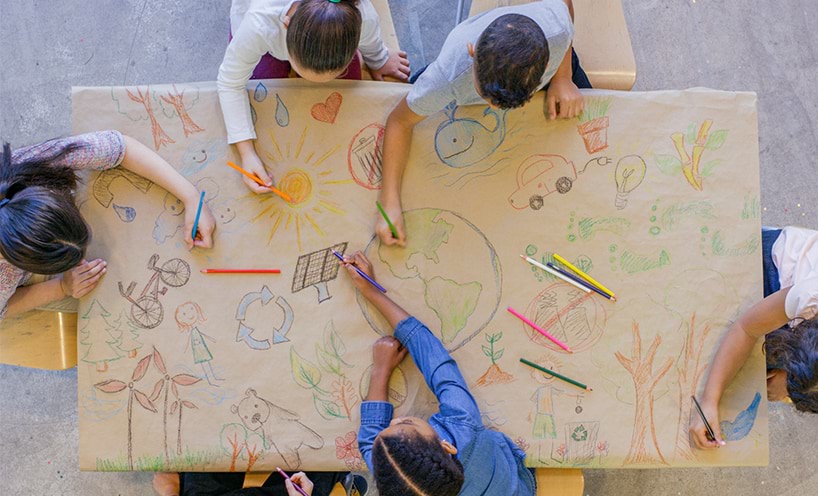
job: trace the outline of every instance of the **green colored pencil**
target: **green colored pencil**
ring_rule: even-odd
[[[586,385],[582,383],[569,378],[523,358],[520,358],[520,362],[525,364],[536,369],[553,376],[566,382],[591,392],[593,390]]]
[[[392,234],[393,238],[399,238],[398,233],[394,225],[388,216],[386,212],[380,203],[376,200],[376,205],[379,211],[386,221],[390,230]]]

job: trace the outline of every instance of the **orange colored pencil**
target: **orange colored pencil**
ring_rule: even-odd
[[[261,186],[269,189],[274,193],[282,198],[288,202],[292,202],[292,198],[287,194],[272,186],[268,186],[259,178],[255,175],[250,173],[244,169],[232,162],[228,161],[227,165],[249,178]]]

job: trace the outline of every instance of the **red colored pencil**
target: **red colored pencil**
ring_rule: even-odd
[[[200,272],[204,274],[280,274],[282,270],[278,269],[201,269]]]

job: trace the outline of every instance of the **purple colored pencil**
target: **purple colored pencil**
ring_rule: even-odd
[[[364,278],[375,287],[384,293],[387,293],[387,290],[373,279],[370,277],[359,268],[352,263],[352,267],[358,272],[358,274]],[[345,261],[342,255],[334,250],[330,250],[337,258],[343,262]]]

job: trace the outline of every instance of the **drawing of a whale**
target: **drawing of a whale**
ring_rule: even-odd
[[[445,164],[454,168],[460,168],[472,165],[484,159],[493,153],[504,140],[506,133],[506,110],[496,111],[489,107],[484,110],[483,116],[492,116],[495,124],[490,128],[473,118],[455,118],[457,105],[450,104],[444,111],[448,119],[438,127],[435,137],[435,150],[440,160]]]

